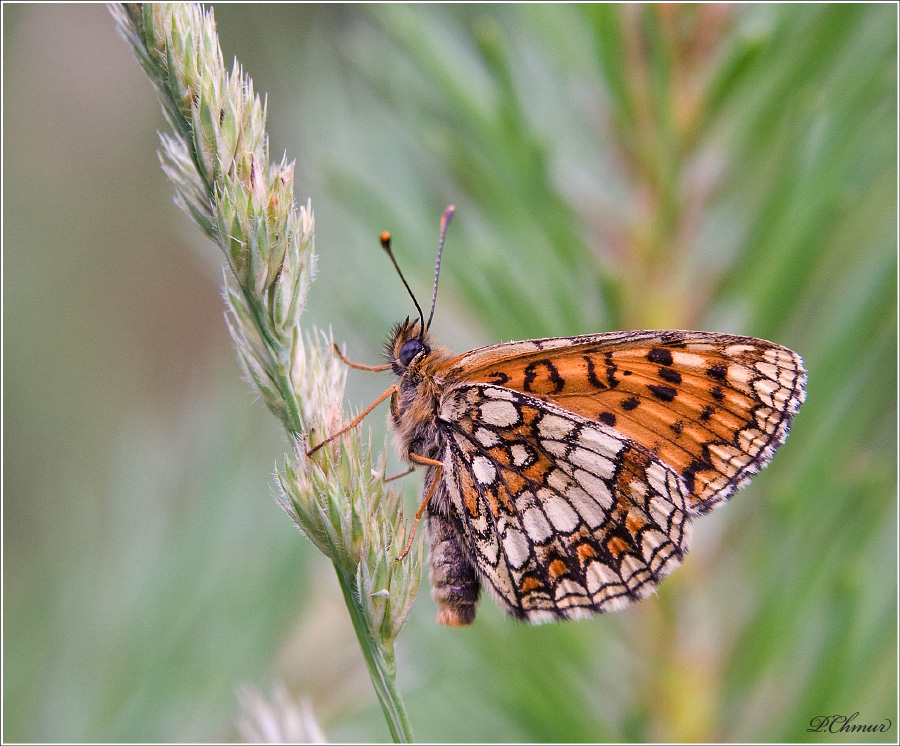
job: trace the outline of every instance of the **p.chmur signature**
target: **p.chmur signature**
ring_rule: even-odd
[[[807,732],[834,733],[886,732],[891,729],[892,723],[890,719],[885,718],[880,722],[875,724],[853,723],[859,715],[859,711],[850,715],[830,715],[816,716],[811,719]]]

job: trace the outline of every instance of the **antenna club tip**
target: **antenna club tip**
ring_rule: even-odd
[[[445,209],[445,210],[442,216],[441,221],[441,243],[443,243],[443,235],[447,228],[455,212],[455,208],[452,204]]]
[[[382,246],[385,250],[389,250],[390,246],[391,236],[390,232],[385,231],[380,234],[380,241]]]

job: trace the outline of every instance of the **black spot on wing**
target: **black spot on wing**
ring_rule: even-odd
[[[651,384],[647,384],[647,388],[659,399],[666,402],[670,402],[674,400],[677,395],[677,391],[673,388],[666,386],[662,386]]]
[[[652,348],[647,355],[647,358],[650,362],[663,365],[670,366],[673,364],[673,358],[670,350],[661,348]]]
[[[659,375],[662,379],[674,384],[682,384],[682,377],[678,372],[670,368],[664,367],[659,369]]]

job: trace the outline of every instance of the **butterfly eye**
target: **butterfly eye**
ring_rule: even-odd
[[[417,339],[406,341],[401,348],[398,357],[399,363],[406,368],[412,361],[424,348],[423,344]]]

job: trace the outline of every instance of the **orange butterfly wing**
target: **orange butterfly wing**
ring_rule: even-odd
[[[771,460],[775,450],[784,442],[792,420],[805,396],[806,375],[799,355],[784,347],[756,338],[692,331],[639,331],[507,343],[473,350],[450,362],[448,376],[461,382],[489,383],[524,393],[611,427],[648,450],[683,478],[693,511],[703,513],[722,502]]]

